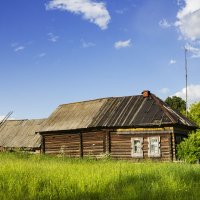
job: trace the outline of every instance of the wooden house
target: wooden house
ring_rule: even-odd
[[[1,124],[0,129],[0,150],[3,151],[11,150],[14,151],[18,150],[25,151],[30,151],[35,152],[40,151],[41,147],[41,136],[38,134],[36,134],[41,128],[43,125],[45,120],[41,119],[37,119],[39,120],[8,120]]]
[[[39,132],[42,137],[42,152],[48,154],[60,154],[71,157],[85,157],[90,156],[101,157],[105,155],[110,155],[112,158],[137,160],[142,159],[155,159],[165,161],[172,161],[176,160],[176,146],[183,138],[187,137],[188,132],[196,129],[196,125],[179,113],[173,110],[160,99],[148,91],[144,91],[142,95],[121,97],[113,97],[60,105],[50,116],[46,121],[44,125]]]

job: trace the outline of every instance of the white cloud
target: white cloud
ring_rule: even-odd
[[[159,26],[162,28],[166,28],[164,29],[169,28],[173,25],[166,20],[167,19],[163,19],[159,21]]]
[[[46,9],[48,10],[55,9],[63,10],[71,12],[75,14],[80,14],[82,15],[84,19],[88,20],[92,23],[96,24],[98,26],[102,29],[106,29],[111,18],[107,9],[106,8],[105,3],[101,2],[96,2],[92,0],[52,0],[46,5]]]
[[[0,122],[6,117],[4,116],[0,116]]]
[[[182,5],[184,0],[178,0],[176,1],[178,6],[181,6]]]
[[[189,39],[193,41],[199,39],[200,39],[200,0],[184,0],[185,3],[183,7],[181,7],[177,14],[177,20],[175,24],[178,28],[181,33],[185,39]]]
[[[82,44],[82,47],[85,48],[94,47],[95,45],[95,43],[89,42],[87,42],[83,40],[81,40]]]
[[[16,52],[24,50],[26,48],[23,46],[16,46],[18,47],[14,48],[15,53]]]
[[[13,42],[12,44],[11,42],[11,48],[14,49],[12,50],[16,52],[23,51],[25,49],[25,45],[21,45],[21,44],[17,42]]]
[[[200,48],[198,47],[193,46],[187,43],[185,46],[185,48],[189,51],[187,52],[191,52],[192,53],[192,57],[195,58],[200,58]]]
[[[176,60],[172,59],[169,61],[169,65],[176,64],[178,62]]]
[[[41,58],[46,56],[46,53],[42,52],[44,53],[41,53],[37,56]]]
[[[55,43],[56,42],[58,41],[59,37],[60,36],[54,35],[54,34],[50,32],[51,33],[46,34],[48,35],[48,40]]]
[[[200,85],[189,85],[188,88],[188,103],[191,104],[197,101],[200,101]],[[173,96],[177,96],[183,98],[181,99],[185,99],[186,93],[186,88],[183,88],[183,89],[175,93]]]
[[[129,40],[122,41],[118,41],[114,43],[114,47],[117,49],[130,47],[131,45],[131,39],[127,39]]]
[[[162,88],[161,90],[160,88],[160,93],[165,94],[169,93],[170,92],[169,88]]]
[[[127,10],[125,7],[124,9],[116,10],[114,11],[118,14],[124,14]]]
[[[0,116],[0,123],[5,117],[7,116]],[[16,118],[10,117],[6,120],[14,120]]]

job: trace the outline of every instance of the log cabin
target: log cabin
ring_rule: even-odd
[[[168,105],[149,91],[143,91],[141,95],[120,97],[113,97],[66,104],[60,105],[50,116],[46,121],[44,125],[39,132],[41,136],[41,149],[43,153],[48,154],[82,158],[83,157],[93,157],[100,158],[108,155],[112,158],[118,159],[141,160],[147,160],[145,159],[164,161],[176,161],[176,146],[187,136],[189,132],[196,129],[196,125],[185,117],[176,111],[171,109]]]

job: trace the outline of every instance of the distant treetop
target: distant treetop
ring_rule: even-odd
[[[171,96],[173,97],[167,97],[167,100],[166,98],[165,103],[169,105],[172,109],[176,110],[182,113],[184,113],[186,108],[186,103],[182,98],[175,96]]]

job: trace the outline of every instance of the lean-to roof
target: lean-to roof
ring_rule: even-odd
[[[45,120],[43,119],[39,119],[35,120],[9,120],[5,122],[1,127],[0,125],[0,147],[17,148],[36,148],[40,147],[41,143],[40,139],[40,135],[35,133],[37,132],[41,129],[43,125]]]

